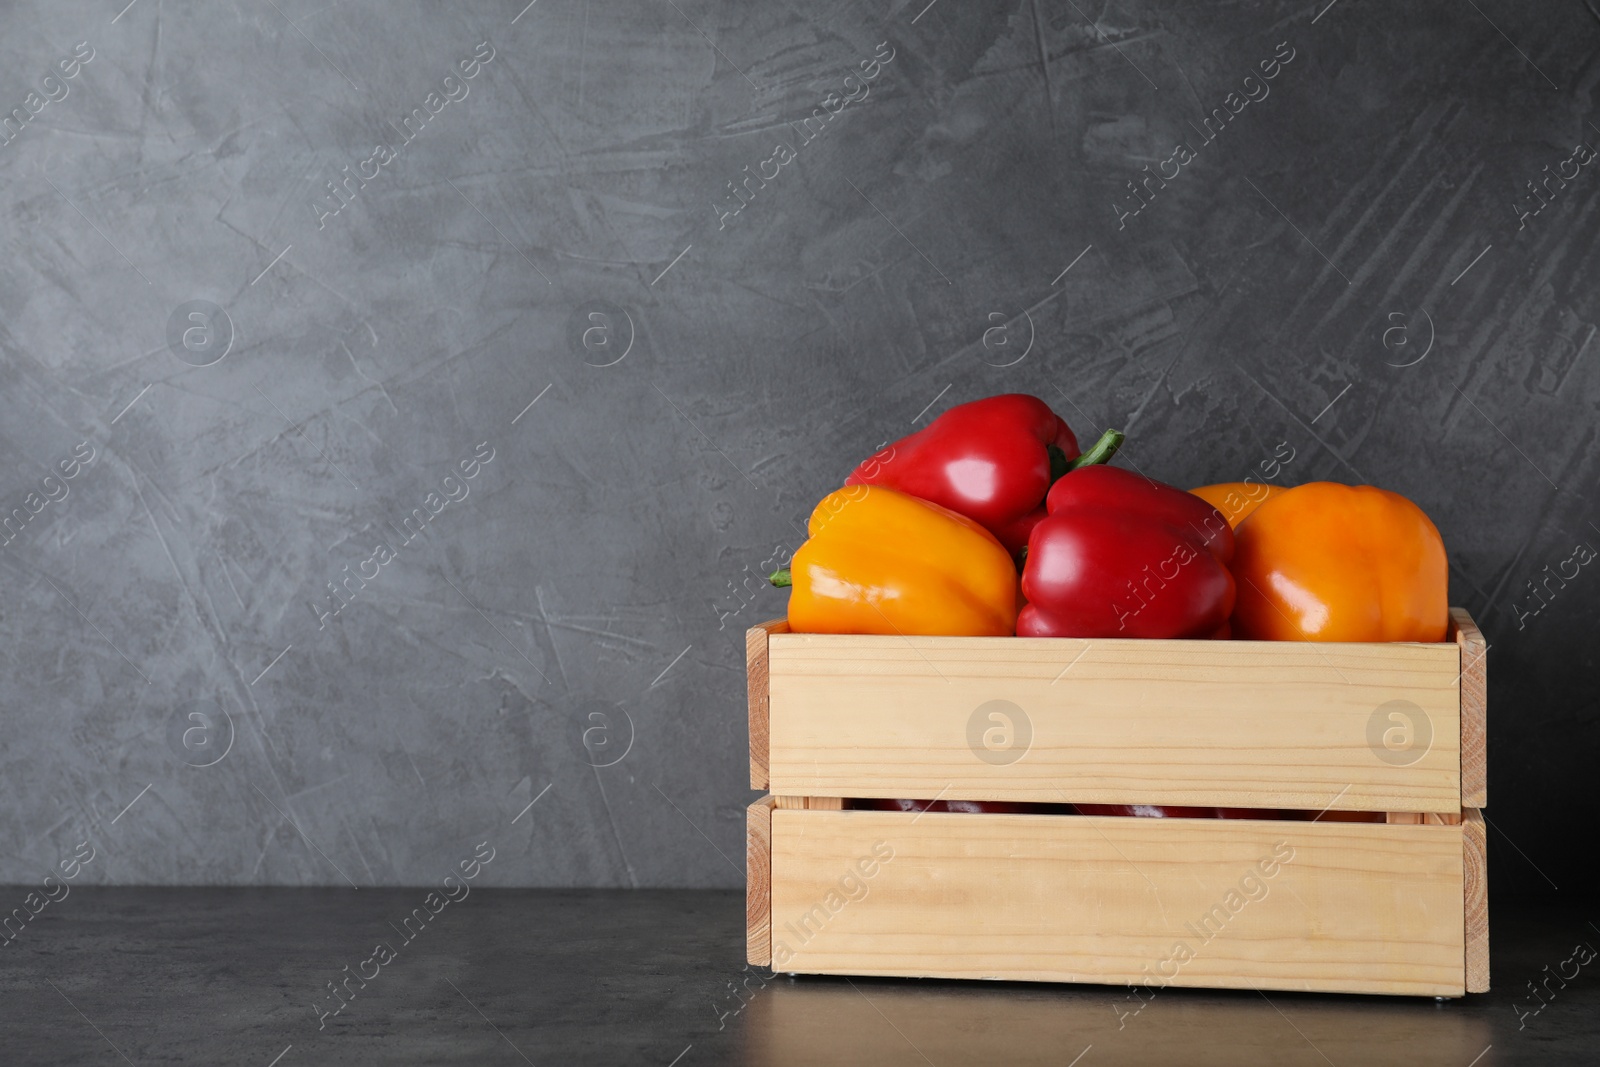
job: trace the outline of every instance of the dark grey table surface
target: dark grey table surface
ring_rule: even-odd
[[[16,1064],[192,1064],[297,1067],[304,1064],[774,1064],[1078,1064],[1471,1065],[1600,1063],[1600,961],[1574,962],[1576,944],[1600,945],[1595,916],[1566,910],[1502,909],[1494,915],[1492,993],[1457,1000],[1166,990],[1132,1015],[1126,988],[773,976],[744,968],[742,898],[731,892],[478,890],[446,907],[407,943],[393,925],[423,903],[428,890],[75,888],[0,948],[0,1063]],[[377,971],[337,1015],[328,983]],[[387,963],[366,963],[379,940],[395,949]],[[1544,982],[1544,1000],[1534,1000],[1528,981]]]

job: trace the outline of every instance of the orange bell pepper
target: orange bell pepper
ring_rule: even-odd
[[[1313,482],[1275,494],[1238,527],[1232,568],[1239,588],[1231,626],[1234,638],[1342,642],[1443,641],[1448,626],[1448,565],[1444,545],[1434,524],[1418,506],[1396,493],[1372,487]]]
[[[1245,482],[1210,484],[1189,490],[1192,494],[1200,497],[1217,509],[1227,520],[1231,528],[1235,529],[1260,505],[1273,497],[1286,491],[1285,487],[1263,483]]]
[[[1018,575],[1013,559],[992,533],[974,521],[938,505],[880,486],[855,484],[833,492],[819,503],[808,521],[809,538],[794,555],[790,568],[772,574],[773,585],[793,585],[787,616],[791,631],[803,633],[999,636],[1013,635],[1018,608]]]

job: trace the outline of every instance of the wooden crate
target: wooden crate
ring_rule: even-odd
[[[1454,996],[1488,989],[1486,850],[1485,644],[1468,614],[1456,608],[1446,643],[1367,644],[792,635],[780,620],[747,632],[752,787],[772,791],[748,813],[748,953],[750,962],[789,972],[1175,985]],[[1387,813],[1384,823],[848,810],[847,798],[961,799],[1034,803],[1128,803]]]

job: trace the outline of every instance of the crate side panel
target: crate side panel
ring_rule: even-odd
[[[773,967],[802,972],[1437,995],[1460,995],[1464,990],[1462,827],[1450,826],[956,814],[778,810],[773,813]]]
[[[773,634],[769,640],[769,766],[772,791],[796,795],[1189,804],[1251,807],[1440,812],[1460,810],[1460,654],[1454,644],[1323,644],[1276,642],[989,639]],[[1429,733],[1386,733],[1392,721],[1425,724]],[[1383,750],[1394,736],[1412,748]],[[1406,713],[1393,721],[1386,706]]]

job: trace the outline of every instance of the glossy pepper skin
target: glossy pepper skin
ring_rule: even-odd
[[[1056,482],[1047,499],[1048,517],[1036,526],[1030,538],[1021,587],[1027,603],[1018,620],[1018,636],[1065,637],[1206,638],[1219,635],[1234,606],[1234,581],[1226,566],[1234,551],[1233,533],[1220,513],[1200,498],[1126,470],[1100,465],[1073,470]]]
[[[1039,398],[1023,394],[1005,394],[955,406],[937,417],[925,428],[894,442],[860,464],[846,481],[846,485],[870,484],[888,487],[934,503],[971,518],[998,537],[1013,552],[1025,545],[1033,523],[1024,521],[1040,509],[1051,483],[1081,451],[1070,427]]]
[[[821,501],[809,519],[809,538],[794,555],[786,580],[793,585],[787,616],[791,630],[800,633],[1009,636],[1015,628],[1018,583],[1014,561],[993,535],[971,519],[921,499],[880,486],[856,485],[837,490]],[[783,585],[781,570],[772,580]]]
[[[1159,818],[1199,818],[1279,820],[1289,817],[1286,812],[1278,809],[1262,809],[1219,807],[1200,807],[1147,805],[1087,804],[1075,804],[1076,813],[1084,815],[1102,815]]]
[[[1079,803],[1074,805],[1076,813],[1082,815],[1139,817],[1148,818],[1214,818],[1221,809],[1206,807],[1106,804],[1089,804]]]
[[[1233,619],[1233,636],[1244,639],[1352,642],[1443,641],[1448,626],[1448,565],[1444,545],[1434,524],[1419,507],[1401,495],[1374,487],[1315,482],[1289,489],[1261,505],[1239,528],[1233,569],[1239,588]]]

